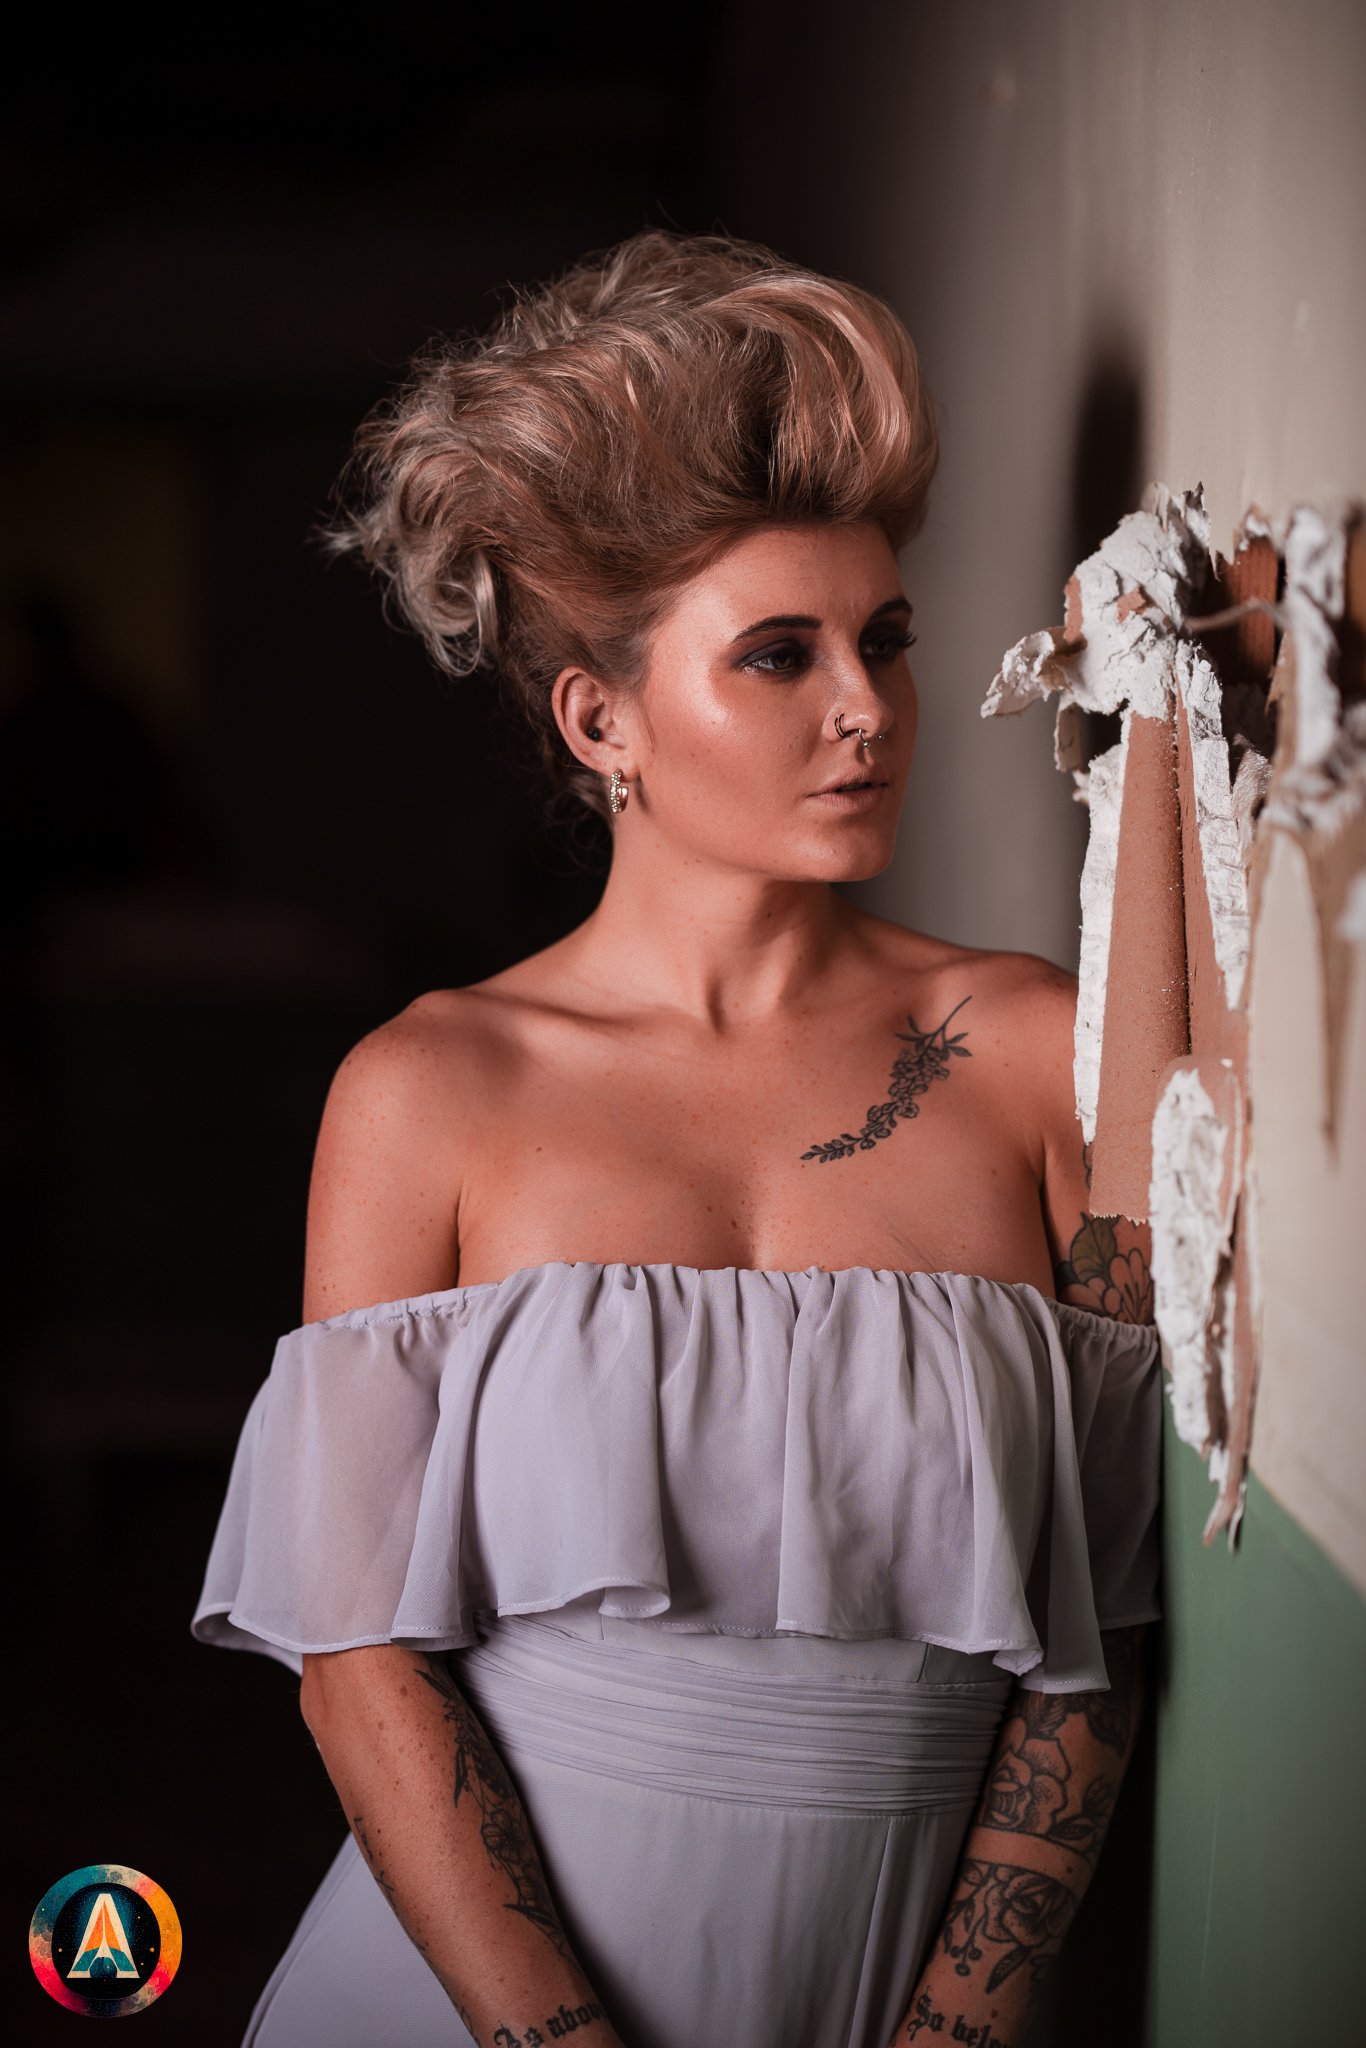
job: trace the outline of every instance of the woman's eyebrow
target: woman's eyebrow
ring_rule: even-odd
[[[903,595],[898,595],[879,606],[870,614],[869,623],[893,613],[902,612],[908,617],[913,614],[913,607],[908,599]]]
[[[784,614],[767,617],[742,630],[733,637],[732,644],[759,632],[779,628],[799,628],[818,629],[823,622],[817,617],[810,615]]]
[[[823,620],[813,615],[780,614],[767,617],[743,629],[733,637],[732,644],[763,631],[799,628],[816,630],[822,626]],[[913,607],[904,596],[899,595],[884,602],[870,614],[869,622],[899,611],[911,616]]]

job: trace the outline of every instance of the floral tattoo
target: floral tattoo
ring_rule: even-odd
[[[969,1859],[962,1866],[959,1893],[951,1906],[940,1939],[959,1976],[968,1977],[985,1956],[983,1942],[1000,1951],[986,1979],[987,1991],[995,1991],[1018,1969],[1027,1965],[1033,1985],[1038,1985],[1061,1946],[1075,1910],[1076,1901],[1065,1885],[1031,1868]]]
[[[568,1944],[554,1905],[517,1791],[499,1754],[452,1677],[442,1653],[423,1654],[417,1675],[441,1697],[443,1715],[454,1737],[453,1803],[458,1807],[468,1794],[479,1814],[481,1837],[491,1866],[503,1873],[513,1886],[515,1897],[505,1905],[537,1927],[561,1956],[569,1957]]]
[[[1114,1219],[1084,1214],[1065,1258],[1055,1265],[1055,1287],[1060,1298],[1069,1288],[1087,1296],[1084,1305],[1101,1314],[1126,1323],[1149,1323],[1153,1316],[1153,1284],[1148,1258],[1140,1245],[1122,1249]]]
[[[871,1106],[859,1133],[843,1132],[838,1138],[816,1143],[800,1155],[802,1159],[827,1163],[852,1156],[857,1151],[866,1151],[891,1134],[900,1120],[908,1120],[920,1114],[919,1099],[934,1082],[948,1078],[951,1058],[972,1056],[963,1042],[967,1031],[948,1036],[948,1025],[970,999],[965,997],[934,1031],[920,1031],[912,1014],[907,1016],[908,1031],[894,1034],[907,1048],[896,1056],[889,1084],[889,1100]]]

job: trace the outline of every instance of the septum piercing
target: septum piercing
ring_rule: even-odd
[[[867,751],[875,741],[886,739],[887,735],[885,731],[874,734],[870,740],[863,727],[845,728],[842,711],[836,711],[833,727],[838,737],[843,738],[857,735],[862,749]]]

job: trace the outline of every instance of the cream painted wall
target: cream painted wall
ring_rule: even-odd
[[[942,409],[944,457],[929,520],[906,565],[918,616],[923,735],[895,865],[865,893],[875,908],[973,944],[1022,946],[1073,964],[1084,820],[1051,770],[1046,716],[981,724],[977,707],[1003,650],[1027,631],[1060,619],[1062,580],[1152,478],[1180,488],[1203,479],[1218,545],[1253,500],[1274,515],[1301,496],[1335,490],[1366,496],[1366,226],[1352,216],[1366,209],[1366,6],[1351,0],[1045,0],[855,0],[808,3],[744,10],[724,119],[744,203],[727,223],[882,290],[909,322]]]

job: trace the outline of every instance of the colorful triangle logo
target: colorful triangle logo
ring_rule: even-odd
[[[128,1936],[112,1892],[101,1891],[94,1902],[79,1947],[77,1959],[67,1974],[68,1979],[108,1978],[111,1973],[118,1978],[138,1978],[138,1972],[131,1958]]]

